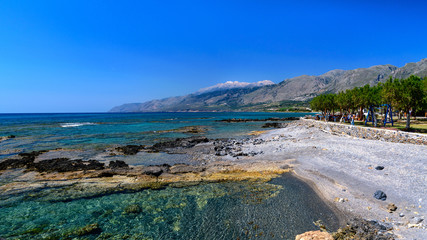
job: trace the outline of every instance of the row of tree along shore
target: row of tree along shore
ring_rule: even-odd
[[[353,114],[359,110],[359,119],[363,121],[364,117],[363,110],[368,109],[372,106],[380,106],[383,104],[389,104],[393,109],[393,111],[398,113],[401,119],[401,113],[406,113],[407,119],[405,128],[410,129],[410,119],[411,113],[414,114],[422,112],[425,114],[425,110],[427,110],[427,76],[423,79],[416,76],[410,76],[409,78],[403,79],[392,79],[391,77],[384,83],[379,83],[374,86],[366,85],[362,87],[356,87],[352,89],[348,89],[337,94],[322,94],[312,99],[310,105],[313,110],[321,111],[325,114],[330,114],[334,115],[335,111],[339,110],[341,114]]]

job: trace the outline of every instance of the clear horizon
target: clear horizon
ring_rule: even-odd
[[[303,75],[319,75],[334,69],[352,69],[369,67],[375,65],[390,64],[401,67],[406,63],[419,61],[427,56],[427,37],[425,12],[427,3],[423,1],[321,1],[217,1],[208,3],[196,1],[165,2],[129,1],[119,4],[112,1],[76,1],[68,2],[46,1],[42,3],[31,1],[8,1],[0,4],[0,81],[1,85],[0,104],[0,113],[65,113],[106,112],[116,105],[182,95],[228,81],[253,82],[268,80],[278,83],[285,79]]]

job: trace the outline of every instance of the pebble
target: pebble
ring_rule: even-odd
[[[384,168],[384,166],[378,166],[374,168],[377,170],[383,170]]]
[[[382,191],[381,190],[377,190],[374,194],[374,198],[378,199],[379,200],[385,201],[387,199],[387,195]]]

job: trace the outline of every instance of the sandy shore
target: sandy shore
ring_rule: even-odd
[[[284,128],[271,131],[260,136],[261,139],[268,140],[265,144],[244,146],[250,151],[257,151],[261,148],[265,154],[253,157],[252,161],[270,161],[280,159],[290,159],[291,165],[297,175],[312,182],[324,198],[350,217],[357,216],[393,225],[395,236],[404,239],[427,239],[427,231],[425,221],[420,221],[426,217],[427,187],[427,147],[423,145],[404,144],[354,138],[334,135],[314,127],[308,127],[300,122],[295,122]],[[385,201],[377,200],[373,196],[377,190],[383,191],[388,196]],[[390,214],[386,206],[391,203],[395,204],[398,209]],[[376,170],[376,166],[383,166],[384,170]]]

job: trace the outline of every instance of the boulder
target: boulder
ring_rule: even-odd
[[[169,172],[170,165],[166,164],[162,164],[164,165],[156,165],[148,166],[144,168],[143,169],[142,173],[148,175],[154,176],[157,177],[161,175],[161,174],[165,172]]]
[[[120,152],[121,152],[125,155],[133,155],[137,154],[140,150],[144,149],[145,146],[143,145],[125,145],[127,146],[117,147],[116,150]]]
[[[170,141],[162,142],[154,144],[151,148],[152,150],[157,151],[164,151],[168,149],[181,147],[182,148],[191,148],[200,143],[209,142],[209,138],[196,136],[194,137],[182,138],[178,138],[174,140]]]
[[[333,238],[330,233],[319,231],[310,231],[296,236],[295,240],[333,240]]]
[[[119,160],[115,160],[117,161],[110,161],[109,166],[109,168],[113,169],[128,168],[129,168],[129,165],[125,163],[126,162]]]

